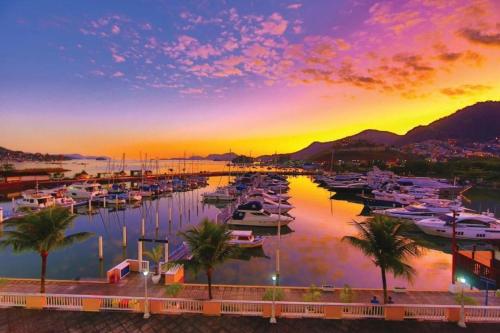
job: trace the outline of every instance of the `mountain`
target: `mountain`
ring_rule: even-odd
[[[338,156],[338,150],[354,152],[357,151],[375,151],[374,146],[399,146],[433,139],[440,140],[455,139],[466,142],[485,142],[500,136],[500,101],[487,101],[485,102],[480,102],[457,111],[449,116],[439,119],[425,126],[418,126],[409,131],[404,135],[398,135],[392,132],[375,130],[370,129],[342,139],[326,142],[314,142],[305,148],[291,154],[287,154],[291,159],[302,160],[311,160],[324,159],[331,154],[333,148]]]
[[[209,154],[206,158],[207,160],[220,161],[231,161],[235,158],[239,156],[235,153],[229,152],[231,153],[215,154]]]
[[[57,161],[69,159],[63,155],[52,154],[32,153],[28,153],[21,151],[17,151],[11,150],[0,146],[0,160],[11,160],[34,161]]]
[[[377,145],[391,145],[398,140],[400,136],[391,132],[375,130],[368,129],[370,130],[365,130],[357,134],[333,141],[325,142],[314,142],[307,147],[294,153],[290,154],[290,158],[298,160],[307,160],[324,153],[328,150],[329,152],[336,146],[359,142],[364,142]]]
[[[79,154],[63,154],[65,155],[62,155],[68,159],[76,160],[83,159],[89,159],[104,160],[108,160],[109,158],[110,157],[102,156],[86,156]]]
[[[419,142],[433,139],[437,140],[456,139],[460,141],[475,142],[483,142],[491,140],[500,135],[500,102],[496,101],[487,101],[478,103],[466,107],[446,117],[437,120],[425,126],[418,126],[408,132],[396,142],[399,145]]]

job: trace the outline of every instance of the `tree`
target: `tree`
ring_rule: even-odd
[[[41,279],[40,292],[45,293],[45,282],[47,262],[48,256],[51,251],[67,247],[73,244],[87,239],[93,235],[92,233],[82,232],[66,235],[67,229],[71,227],[76,215],[71,214],[68,209],[60,207],[51,207],[46,209],[26,215],[20,218],[9,220],[5,223],[8,229],[0,241],[0,247],[6,247],[11,246],[14,252],[36,251],[41,256]]]
[[[150,259],[155,263],[155,275],[159,275],[160,273],[160,262],[164,254],[164,248],[162,245],[158,245],[155,247],[150,251],[146,251],[145,250],[144,255]]]
[[[346,236],[341,239],[348,242],[355,247],[359,248],[364,254],[370,257],[375,265],[381,269],[382,280],[384,296],[384,303],[387,303],[387,289],[386,272],[392,272],[395,277],[401,276],[411,281],[416,271],[406,262],[408,258],[414,256],[419,256],[421,253],[420,245],[416,241],[406,238],[403,234],[408,226],[400,221],[383,216],[375,216],[365,223],[353,222],[359,232],[359,236]]]
[[[222,263],[228,259],[236,257],[237,249],[229,243],[230,237],[230,232],[225,225],[216,224],[208,219],[204,219],[200,225],[180,234],[186,241],[189,247],[193,257],[186,263],[189,268],[193,269],[196,273],[200,270],[204,270],[206,274],[208,283],[209,299],[212,299],[212,276],[215,266]]]

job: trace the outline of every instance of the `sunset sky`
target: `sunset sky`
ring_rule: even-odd
[[[251,155],[295,151],[314,141],[329,141],[370,128],[404,133],[416,125],[426,124],[474,102],[500,99],[500,0],[422,0],[400,1],[325,0],[303,1],[213,1],[93,0],[81,1],[18,0],[0,1],[0,146],[32,152],[99,154],[117,157],[123,152],[137,158],[140,151],[159,157],[226,152],[230,150]]]

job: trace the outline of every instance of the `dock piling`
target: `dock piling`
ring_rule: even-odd
[[[93,199],[89,198],[88,205],[88,211],[91,212],[92,210],[92,200]]]
[[[3,223],[3,209],[4,208],[0,207],[0,223]]]
[[[143,255],[142,250],[143,250],[142,246],[142,242],[140,241],[138,241],[138,256],[139,268],[139,272],[142,272],[142,257],[143,259],[142,253]]]
[[[145,234],[145,220],[143,216],[141,219],[141,236],[144,236]]]
[[[103,260],[103,240],[102,236],[99,236],[98,239],[98,250],[99,260]]]
[[[125,247],[127,246],[127,233],[126,226],[123,226],[122,231],[122,246]]]
[[[74,212],[74,205],[75,204],[71,203],[70,208],[70,212],[73,216]]]
[[[103,207],[106,208],[106,198],[104,195],[103,200]]]

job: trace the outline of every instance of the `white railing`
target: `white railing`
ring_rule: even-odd
[[[465,306],[465,315],[466,321],[475,322],[500,322],[500,306]]]
[[[324,303],[293,302],[279,302],[281,309],[281,315],[284,317],[308,317],[317,318],[324,317]]]
[[[404,318],[406,319],[429,320],[433,320],[437,321],[442,320],[446,320],[446,309],[451,306],[426,305],[412,304],[405,304],[399,305],[398,303],[397,307],[404,307],[405,310],[404,314]]]
[[[51,295],[46,295],[46,308],[53,308],[73,310],[82,310],[83,306],[82,297],[73,295],[55,295],[49,294]]]
[[[342,316],[345,318],[384,318],[384,307],[381,305],[374,304],[354,303],[350,303],[345,305],[342,304]]]
[[[257,302],[247,301],[235,301],[225,300],[221,302],[221,314],[233,314],[251,316],[262,316],[263,312],[263,305],[267,302],[263,302],[255,301]]]
[[[184,299],[158,299],[156,298],[152,300],[157,300],[162,302],[161,310],[165,313],[203,313],[203,302],[198,300]]]
[[[143,260],[141,263],[141,272],[148,271],[149,271],[149,261],[145,260],[147,261]]]
[[[12,293],[1,293],[0,296],[0,306],[4,306],[8,307],[15,306],[25,306],[26,304],[26,294]]]

